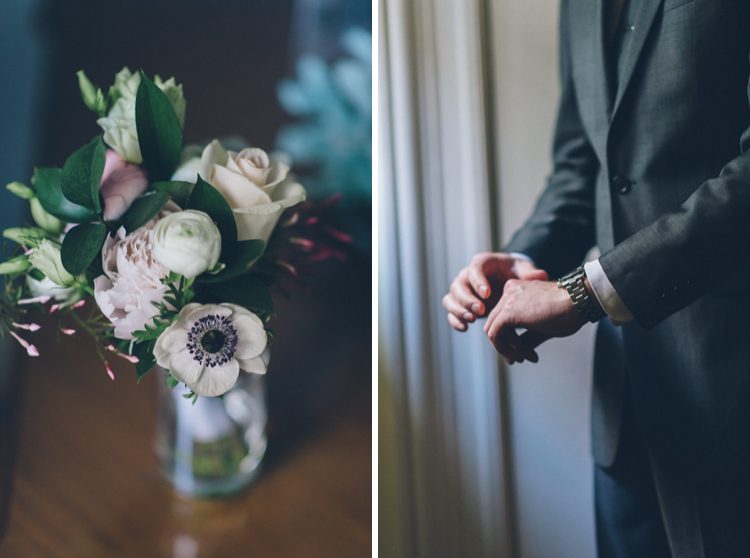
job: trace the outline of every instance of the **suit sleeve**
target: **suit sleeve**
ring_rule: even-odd
[[[505,247],[502,251],[524,253],[553,277],[561,276],[578,265],[595,242],[595,222],[594,213],[596,176],[599,166],[598,160],[583,129],[572,80],[567,37],[566,4],[564,0],[561,5],[560,24],[560,70],[561,94],[553,141],[553,170],[531,216]]]
[[[646,328],[650,328],[707,293],[721,282],[743,270],[750,271],[750,132],[749,125],[740,138],[740,155],[726,164],[717,177],[703,182],[678,209],[665,215],[619,244],[599,259],[602,268],[637,321]],[[750,102],[750,82],[747,95]]]

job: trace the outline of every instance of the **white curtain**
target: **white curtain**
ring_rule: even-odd
[[[478,327],[467,334],[456,334],[449,329],[440,302],[456,270],[466,263],[467,255],[492,247],[494,210],[491,129],[489,62],[484,25],[486,5],[482,0],[403,1],[380,0],[380,160],[379,209],[380,439],[380,555],[390,557],[484,557],[511,556],[512,545],[506,486],[499,363]]]

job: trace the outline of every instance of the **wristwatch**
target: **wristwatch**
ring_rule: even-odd
[[[575,307],[587,321],[596,322],[604,317],[606,314],[594,296],[591,295],[586,288],[584,282],[586,275],[584,268],[581,266],[569,274],[557,280],[557,287],[566,289]]]

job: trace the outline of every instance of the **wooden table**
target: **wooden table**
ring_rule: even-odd
[[[159,477],[151,446],[155,415],[155,387],[160,378],[150,376],[137,386],[127,363],[117,367],[117,380],[112,383],[97,362],[87,340],[76,339],[58,343],[48,339],[42,345],[43,357],[27,361],[25,399],[21,414],[20,449],[16,461],[8,530],[0,543],[1,558],[204,557],[355,557],[371,555],[371,440],[369,388],[351,389],[339,408],[309,434],[286,441],[255,485],[234,499],[223,501],[193,501],[182,499]]]

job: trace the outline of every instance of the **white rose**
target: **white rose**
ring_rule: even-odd
[[[58,244],[48,239],[44,239],[31,252],[28,256],[32,266],[40,271],[49,279],[57,285],[63,287],[68,287],[74,284],[76,278],[68,272],[64,267],[61,260],[60,248]]]
[[[131,73],[128,68],[124,68],[115,76],[115,83],[110,90],[110,96],[114,102],[106,117],[98,119],[97,124],[104,130],[104,141],[126,161],[135,164],[140,164],[142,160],[138,138],[135,116],[136,93],[140,82],[140,73]],[[156,75],[154,82],[165,94],[172,104],[181,126],[184,124],[185,106],[182,85],[177,85],[173,77],[164,82]]]
[[[213,221],[206,213],[193,210],[186,210],[168,215],[159,221],[154,228],[152,241],[154,258],[166,269],[189,278],[193,278],[208,270],[213,269],[217,264],[221,250],[221,238],[220,233]]]
[[[198,174],[220,191],[233,211],[237,227],[239,240],[258,239],[268,241],[283,211],[305,200],[306,193],[302,185],[288,179],[289,166],[278,160],[270,158],[263,150],[256,148],[247,148],[237,153],[225,150],[218,140],[214,140],[204,150],[198,163],[197,158],[189,160],[175,172],[176,179],[194,182]]]

